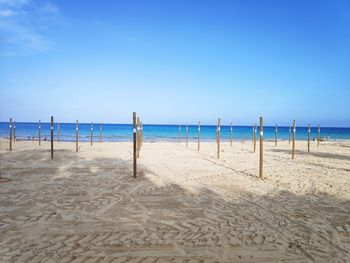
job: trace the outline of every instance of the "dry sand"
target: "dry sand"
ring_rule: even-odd
[[[166,142],[144,143],[139,161],[139,178],[132,179],[132,143],[96,143],[91,147],[86,143],[81,143],[79,153],[75,153],[75,144],[66,142],[55,143],[55,159],[50,161],[49,143],[45,141],[40,148],[36,142],[14,142],[14,151],[8,152],[8,141],[1,141],[1,146],[0,221],[0,262],[350,262],[350,142],[322,142],[320,148],[312,141],[310,154],[306,150],[306,142],[297,141],[296,160],[291,160],[290,145],[286,142],[280,142],[276,148],[272,142],[265,142],[265,180],[257,179],[259,152],[253,153],[251,141],[233,143],[233,148],[226,142],[222,144],[221,158],[217,161],[215,143],[202,143],[198,153],[196,143],[191,143],[187,149],[183,142],[179,144]]]

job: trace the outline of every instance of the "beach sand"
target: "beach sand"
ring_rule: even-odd
[[[50,160],[49,142],[45,142],[39,147],[37,142],[16,141],[12,152],[8,152],[8,141],[1,140],[0,225],[0,262],[350,262],[350,142],[322,142],[319,148],[315,142],[311,142],[311,153],[307,152],[306,142],[298,141],[295,161],[291,159],[291,144],[285,141],[281,142],[275,147],[273,142],[264,142],[264,180],[258,179],[259,159],[259,143],[256,153],[252,153],[252,141],[234,142],[232,148],[227,141],[222,143],[220,160],[216,159],[216,146],[214,142],[201,143],[201,152],[197,152],[197,144],[192,142],[187,149],[184,143],[168,142],[144,143],[138,163],[139,175],[137,179],[132,178],[132,143],[95,143],[92,147],[87,143],[81,143],[79,152],[75,153],[75,143],[62,142],[56,143],[54,160]]]

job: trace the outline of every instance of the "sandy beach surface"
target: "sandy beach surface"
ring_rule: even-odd
[[[16,141],[12,152],[8,151],[8,141],[2,140],[0,150],[1,164],[0,195],[0,262],[350,262],[350,142],[322,142],[318,148],[314,141],[308,154],[306,142],[298,141],[295,161],[291,159],[291,146],[287,141],[279,142],[277,148],[273,142],[264,142],[264,180],[257,178],[259,166],[259,146],[253,154],[251,141],[234,142],[232,148],[228,142],[221,143],[221,159],[216,159],[216,146],[214,142],[202,143],[200,152],[192,141],[187,149],[184,143],[168,142],[144,143],[138,163],[139,175],[137,179],[132,178],[132,143],[95,143],[92,147],[87,143],[81,143],[79,153],[75,153],[75,143],[64,142],[56,143],[54,160],[50,160],[49,142],[45,142],[39,147],[37,142]]]

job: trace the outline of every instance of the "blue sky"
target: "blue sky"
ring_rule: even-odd
[[[131,121],[132,111],[137,111],[146,123],[194,123],[199,120],[203,123],[215,124],[217,117],[221,117],[223,123],[250,124],[257,122],[259,116],[264,116],[266,124],[289,125],[295,117],[299,125],[320,123],[324,126],[350,126],[350,1],[345,0],[241,1],[132,1],[78,1],[0,0],[0,121],[8,120],[10,116],[19,121],[49,120],[51,115],[61,122],[72,122],[78,119],[82,122],[98,122],[127,123]]]

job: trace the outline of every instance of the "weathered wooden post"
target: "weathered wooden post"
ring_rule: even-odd
[[[9,148],[11,152],[12,150],[12,118],[10,118],[10,124],[9,125],[10,131]]]
[[[188,147],[188,125],[186,122],[186,147]]]
[[[15,143],[16,139],[16,121],[14,121],[14,133],[13,140]]]
[[[275,146],[277,146],[277,134],[278,130],[277,125],[276,123],[275,132]]]
[[[179,125],[178,128],[178,143],[180,143],[180,135],[181,129],[181,125]]]
[[[102,123],[100,123],[100,143],[102,143]]]
[[[76,151],[77,153],[79,148],[78,145],[78,131],[79,127],[78,129],[79,123],[78,125],[78,120],[76,120]]]
[[[230,129],[230,146],[232,146],[232,135],[233,127],[232,129],[232,124],[231,122]]]
[[[141,157],[140,156],[140,120],[138,116],[137,118],[137,158]]]
[[[260,117],[260,152],[259,169],[259,176],[262,180],[263,178],[263,117]]]
[[[253,141],[254,139],[253,145],[253,149],[254,147],[253,151],[255,154],[256,148],[256,138],[257,124],[255,124],[253,130],[253,135],[254,133],[253,137],[254,135]]]
[[[54,149],[54,119],[52,115],[51,117],[51,159],[53,159]]]
[[[198,121],[198,152],[200,149],[200,121]]]
[[[93,144],[93,124],[91,121],[90,135],[90,146],[94,145]]]
[[[139,128],[138,132],[139,138],[139,151],[141,151],[141,146],[142,148],[141,143],[142,138],[141,127],[141,119],[139,119],[139,123],[138,124]]]
[[[137,176],[137,158],[136,151],[137,153],[136,140],[136,112],[133,112],[133,177],[136,178]]]
[[[289,127],[289,143],[290,145],[291,137],[291,127]]]
[[[318,133],[317,142],[317,146],[319,146],[320,142],[320,126],[318,123]]]
[[[58,123],[58,134],[57,141],[60,142],[60,123]]]
[[[310,135],[311,129],[310,128],[310,124],[308,124],[308,152],[310,152]]]
[[[293,135],[292,150],[292,159],[296,158],[295,157],[295,146],[296,130],[296,122],[294,119],[293,124]]]
[[[220,118],[218,118],[217,131],[217,159],[219,159],[220,155]]]
[[[143,123],[141,120],[140,126],[140,130],[141,128],[140,133],[141,133],[140,144],[141,148],[143,145]]]
[[[40,147],[41,144],[41,122],[39,119],[38,132],[38,141]]]

